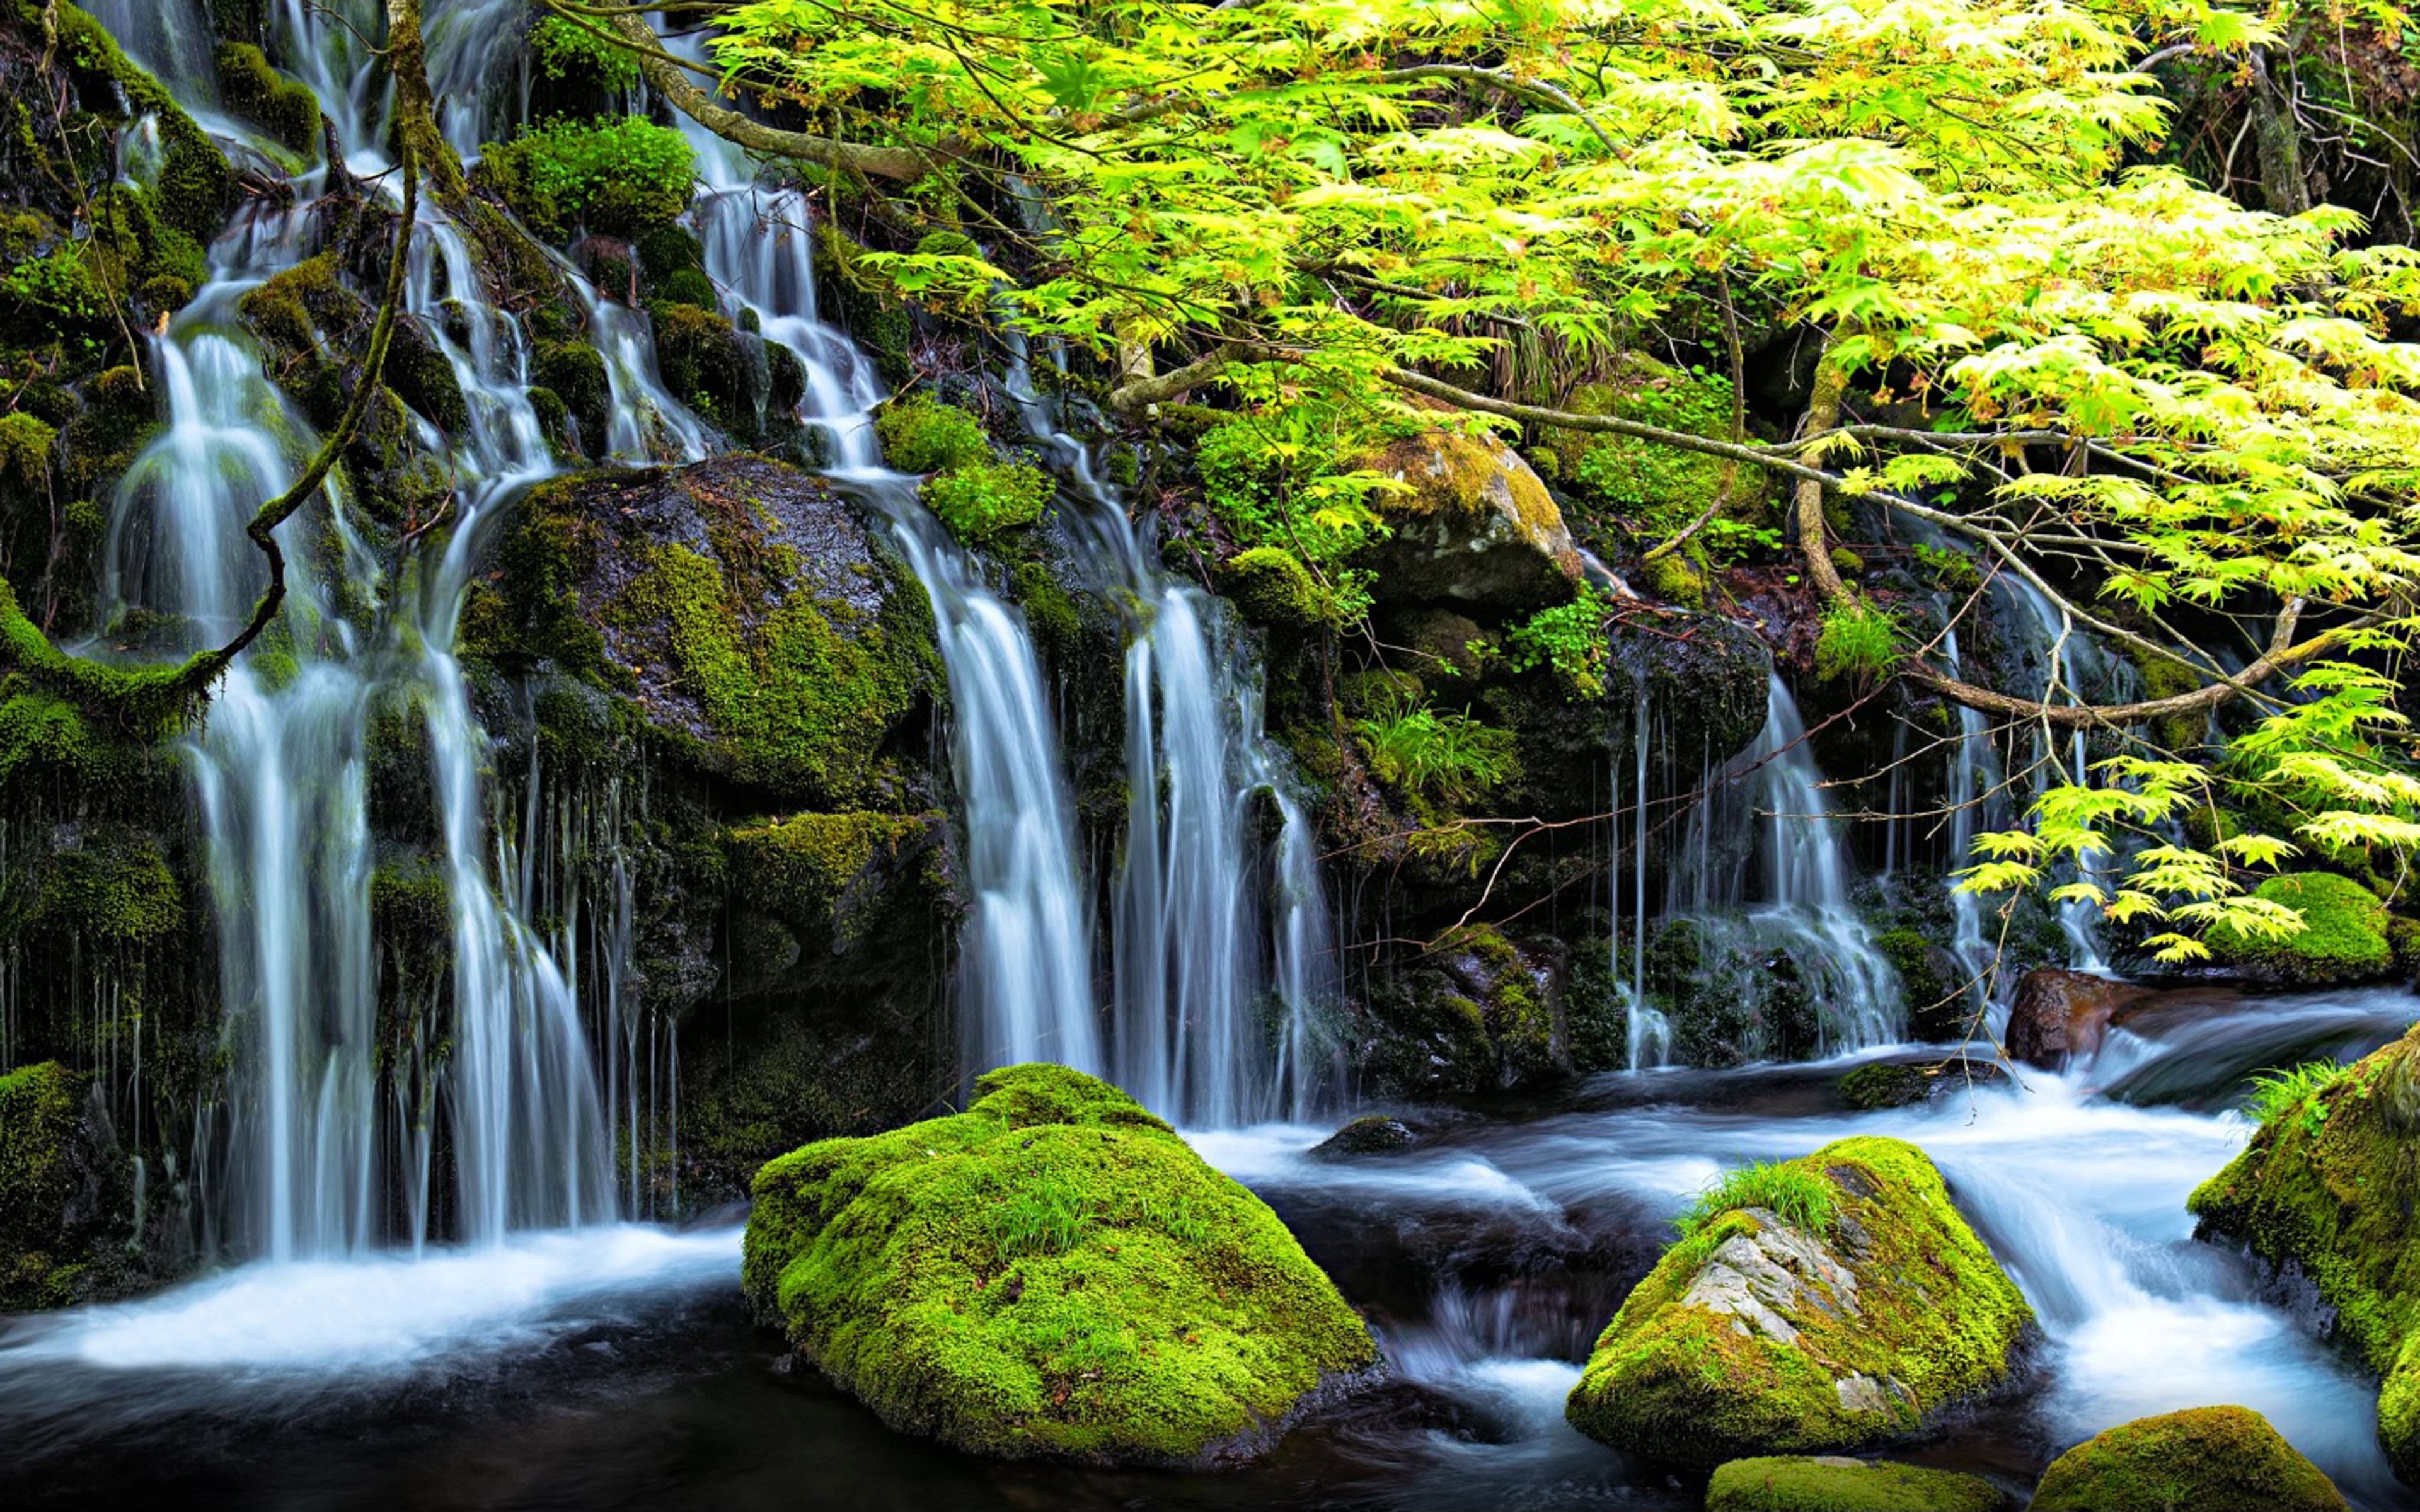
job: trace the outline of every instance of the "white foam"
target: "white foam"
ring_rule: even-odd
[[[682,1234],[639,1226],[613,1226],[532,1235],[491,1246],[343,1260],[246,1265],[136,1302],[81,1309],[28,1324],[0,1350],[0,1374],[38,1363],[70,1362],[103,1370],[191,1370],[297,1377],[411,1372],[436,1361],[491,1356],[537,1348],[594,1317],[597,1303],[735,1281],[740,1235],[737,1227]]]

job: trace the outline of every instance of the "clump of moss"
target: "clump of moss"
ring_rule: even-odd
[[[636,54],[599,35],[597,30],[555,15],[546,15],[532,28],[529,39],[531,60],[545,78],[585,83],[606,90],[625,91],[636,88],[641,78]]]
[[[1590,502],[1655,523],[1684,523],[1728,486],[1745,496],[1762,492],[1761,479],[1734,477],[1738,470],[1727,462],[1634,438],[1600,432],[1551,430],[1545,434],[1565,486]],[[1730,382],[1714,374],[1686,371],[1635,354],[1626,357],[1612,378],[1575,389],[1564,407],[1573,412],[1618,417],[1695,435],[1728,438],[1731,433],[1734,405]]]
[[[2330,1480],[2285,1441],[2261,1414],[2239,1406],[2217,1406],[2145,1418],[2112,1428],[2062,1455],[2046,1470],[2030,1504],[2034,1512],[2142,1512],[2168,1508],[2198,1512],[2335,1512],[2348,1504]]]
[[[2273,1108],[2241,1154],[2191,1196],[2188,1206],[2200,1220],[2199,1234],[2241,1243],[2273,1267],[2294,1269],[2335,1311],[2335,1328],[2387,1382],[2380,1402],[2380,1439],[2400,1477],[2420,1484],[2420,1413],[2413,1413],[2412,1340],[2420,1335],[2420,1165],[2412,1158],[2415,1137],[2420,1135],[2420,1027],[2338,1074],[2306,1078],[2295,1102]]]
[[[1299,630],[1314,629],[1333,623],[1336,607],[1328,594],[1295,556],[1278,547],[1256,547],[1232,557],[1219,567],[1219,591],[1236,603],[1248,619],[1276,627]]]
[[[25,1066],[0,1076],[0,1310],[16,1311],[70,1304],[86,1293],[88,1241],[75,1232],[69,1212],[94,1174],[84,1118],[88,1079],[53,1061]]]
[[[1263,1448],[1308,1396],[1377,1363],[1369,1333],[1270,1211],[1117,1088],[1060,1066],[1026,1065],[986,1073],[968,1112],[866,1138],[826,1140],[770,1162],[756,1177],[742,1279],[752,1302],[830,1377],[869,1404],[890,1426],[978,1454],[1105,1463],[1183,1464],[1244,1458]]]
[[[2155,701],[2195,692],[2210,680],[2175,657],[2145,656],[2139,662],[2145,699]],[[2205,712],[2164,716],[2151,726],[2162,746],[2173,753],[2189,754],[2207,745],[2209,737],[2209,714]]]
[[[215,51],[215,64],[223,99],[233,112],[259,126],[272,140],[299,153],[309,153],[319,135],[320,111],[317,97],[307,85],[283,76],[270,66],[260,49],[248,43],[224,42]]]
[[[930,833],[931,816],[851,812],[800,814],[784,821],[736,829],[727,837],[737,897],[746,899],[751,909],[784,921],[828,917],[847,888],[877,859],[923,843]],[[846,948],[847,940],[834,940],[834,949]]]
[[[184,920],[183,892],[154,842],[147,836],[121,836],[58,855],[40,899],[39,918],[54,928],[119,949],[135,949],[175,932]]]
[[[2008,1500],[1993,1485],[1976,1476],[1885,1461],[1869,1461],[1835,1457],[1782,1457],[1734,1460],[1717,1467],[1709,1484],[1704,1504],[1707,1512],[1998,1512]]]
[[[2255,889],[2253,896],[2299,909],[2304,927],[2282,940],[2253,939],[2223,924],[2211,930],[2208,942],[2222,960],[2259,970],[2292,984],[2310,985],[2379,980],[2394,972],[2396,956],[2388,936],[2389,916],[2385,903],[2359,883],[2333,872],[2299,872],[2269,877]]]
[[[660,374],[668,388],[705,417],[727,430],[747,431],[755,428],[758,394],[753,363],[728,318],[713,309],[711,285],[705,286],[703,303],[664,302],[654,307],[654,336]],[[675,283],[690,279],[706,285],[703,274],[676,275]]]
[[[593,459],[605,455],[611,416],[612,390],[604,361],[596,347],[578,341],[552,341],[540,344],[532,378],[553,395],[574,424],[580,446]]]
[[[233,187],[234,172],[210,138],[151,76],[127,57],[100,23],[70,3],[55,6],[61,54],[70,67],[93,84],[78,92],[85,100],[123,98],[130,112],[125,120],[147,115],[155,117],[163,145],[159,174],[151,185],[164,221],[203,245],[219,231]]]
[[[990,447],[981,421],[967,411],[920,393],[884,405],[876,414],[876,433],[890,465],[907,473],[932,474],[971,466],[991,459]]]
[[[493,190],[535,232],[556,240],[566,239],[579,230],[626,239],[637,238],[673,223],[687,208],[694,166],[692,148],[679,131],[633,116],[597,118],[586,124],[560,119],[528,131],[507,143],[486,145],[475,175],[483,186]]]
[[[924,501],[956,536],[970,543],[1035,521],[1050,500],[1055,487],[1047,474],[1030,465],[995,460],[980,420],[966,411],[919,393],[885,406],[876,416],[876,433],[892,466],[904,471],[927,474],[922,492]]]
[[[1793,1227],[1770,1208],[1742,1207],[1713,1216],[1675,1243],[1624,1303],[1598,1342],[1566,1411],[1575,1427],[1611,1445],[1659,1459],[1709,1465],[1753,1454],[1849,1451],[1916,1431],[1938,1412],[2004,1383],[2033,1317],[2024,1300],[1950,1202],[1941,1177],[1919,1149],[1898,1140],[1859,1136],[1836,1142],[1782,1168],[1829,1188],[1837,1239]],[[1787,1272],[1790,1288],[1698,1284],[1717,1265],[1745,1275]]]

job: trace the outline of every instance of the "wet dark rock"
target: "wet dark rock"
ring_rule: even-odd
[[[1357,464],[1404,482],[1411,492],[1373,496],[1373,502],[1391,529],[1389,539],[1367,551],[1365,563],[1379,572],[1377,593],[1384,602],[1475,605],[1500,611],[1532,609],[1571,599],[1581,580],[1578,557],[1557,504],[1530,467],[1498,440],[1435,431],[1402,439]]]
[[[1310,1151],[1311,1159],[1339,1160],[1395,1153],[1410,1148],[1418,1141],[1418,1135],[1408,1125],[1391,1117],[1373,1115],[1354,1119]]]
[[[2149,995],[2151,990],[2132,983],[2055,967],[2041,967],[2028,973],[2017,989],[2005,1039],[2010,1057],[2037,1067],[2053,1070],[2071,1057],[2088,1057],[2099,1049],[2107,1029]]]
[[[1852,1110],[1866,1111],[1917,1104],[1996,1082],[2008,1075],[2004,1068],[1995,1062],[1959,1057],[1925,1062],[1883,1062],[1861,1067],[1841,1077],[1838,1089],[1842,1100]]]

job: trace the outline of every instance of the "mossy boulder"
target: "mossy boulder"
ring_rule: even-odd
[[[1379,574],[1374,594],[1383,603],[1454,603],[1505,612],[1525,611],[1571,599],[1581,582],[1578,555],[1553,496],[1525,460],[1494,437],[1438,429],[1397,439],[1374,453],[1352,459],[1353,467],[1383,473],[1405,486],[1404,491],[1372,494],[1370,501],[1388,529],[1385,539],[1363,549],[1356,563]]]
[[[228,41],[218,46],[214,58],[222,98],[231,111],[259,126],[273,141],[298,153],[309,153],[318,138],[321,115],[316,95],[308,86],[282,76],[270,66],[258,46]]]
[[[1382,1115],[1371,1115],[1353,1119],[1308,1152],[1311,1158],[1324,1160],[1347,1160],[1357,1157],[1394,1154],[1409,1149],[1418,1142],[1418,1136],[1408,1125],[1394,1118]]]
[[[895,553],[824,483],[777,462],[743,455],[675,469],[615,470],[566,476],[531,490],[499,548],[498,569],[465,609],[465,652],[520,670],[542,663],[624,699],[659,743],[698,769],[746,783],[785,808],[903,810],[923,808],[929,709],[946,689],[926,598]]]
[[[675,222],[687,208],[692,184],[694,151],[680,132],[636,116],[597,117],[592,121],[555,120],[527,131],[503,144],[488,144],[472,177],[473,185],[499,196],[535,234],[559,241],[580,230],[617,239],[640,239]]]
[[[2315,986],[2382,980],[2395,974],[2397,960],[2389,937],[2390,918],[2385,903],[2359,882],[2330,872],[2287,873],[2266,879],[2254,891],[2254,897],[2281,903],[2300,911],[2304,928],[2283,940],[2254,939],[2223,924],[2211,931],[2210,942],[2216,956],[2238,975],[2265,983],[2288,986]]]
[[[1704,1504],[1707,1512],[1996,1512],[2009,1504],[1997,1488],[1976,1476],[1890,1462],[1835,1457],[1778,1457],[1738,1459],[1718,1466],[1709,1483]]]
[[[1233,601],[1249,621],[1280,629],[1302,631],[1328,625],[1334,617],[1331,599],[1295,555],[1280,548],[1262,547],[1242,551],[1219,565],[1218,581],[1220,594]]]
[[[2061,1455],[2045,1472],[2030,1505],[2034,1512],[2335,1512],[2348,1504],[2328,1477],[2292,1448],[2259,1413],[2238,1405],[2188,1410],[2137,1420],[2108,1430]]]
[[[2189,1201],[2203,1238],[2237,1242],[2297,1285],[2311,1288],[2333,1313],[2332,1329],[2386,1381],[2379,1407],[2381,1442],[2400,1477],[2420,1486],[2420,1373],[2413,1370],[2420,1330],[2420,1026],[2271,1118],[2229,1165],[2194,1192]]]
[[[986,1073],[968,1111],[867,1138],[827,1140],[770,1162],[756,1178],[742,1282],[759,1314],[779,1322],[800,1351],[898,1430],[930,1436],[968,1453],[1097,1463],[1196,1464],[1244,1459],[1265,1448],[1306,1404],[1374,1368],[1378,1356],[1366,1328],[1272,1212],[1253,1195],[1203,1163],[1170,1128],[1113,1087],[1065,1068],[1033,1064]]]
[[[1900,1140],[1860,1136],[1835,1142],[1784,1167],[1820,1180],[1832,1193],[1830,1223],[1819,1231],[1795,1227],[1766,1208],[1745,1208],[1708,1217],[1670,1248],[1606,1328],[1566,1407],[1578,1430],[1616,1447],[1665,1461],[1707,1465],[1754,1455],[1854,1451],[1917,1433],[1953,1406],[1992,1392],[2010,1381],[2034,1318],[2023,1297],[1954,1207],[1940,1175],[1919,1149]]]
[[[1953,1057],[1928,1062],[1883,1061],[1860,1067],[1841,1077],[1838,1089],[1842,1100],[1854,1112],[1919,1104],[2005,1079],[2007,1071],[1995,1060]]]

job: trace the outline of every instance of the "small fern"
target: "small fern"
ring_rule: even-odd
[[[2246,1113],[2264,1127],[2300,1107],[2304,1131],[2315,1134],[2326,1120],[2328,1109],[2317,1095],[2346,1078],[2352,1069],[2331,1059],[2313,1060],[2290,1069],[2273,1070],[2256,1074],[2245,1106]]]

